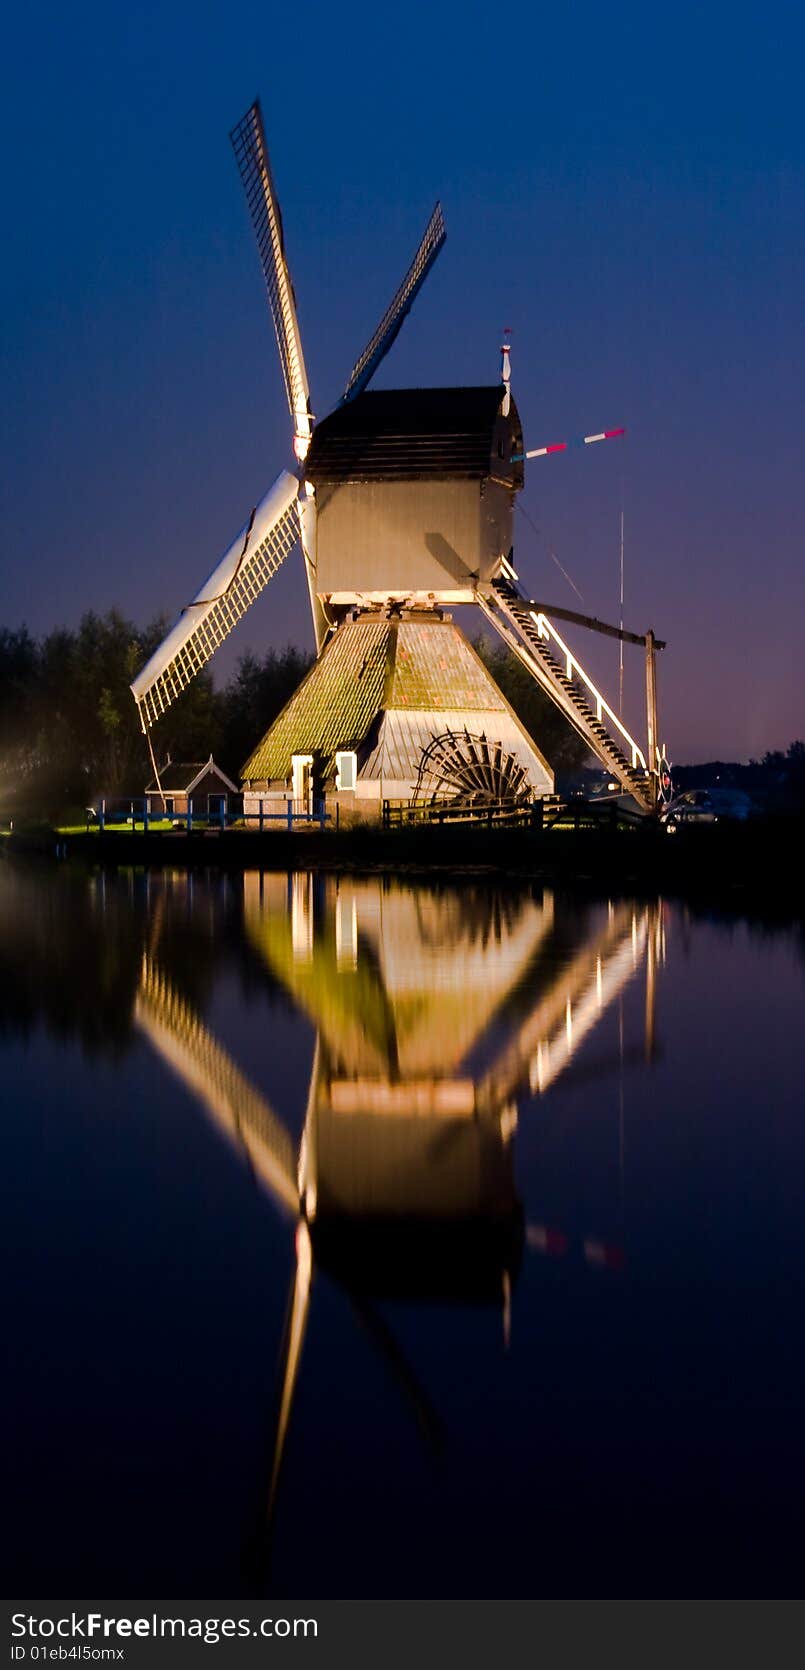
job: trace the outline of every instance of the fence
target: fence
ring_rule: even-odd
[[[140,829],[147,833],[154,828],[170,824],[172,828],[190,831],[193,827],[223,830],[240,816],[222,809],[211,812],[204,795],[204,810],[194,808],[192,797],[187,804],[187,811],[164,811],[151,808],[155,797],[115,797],[103,796],[87,808],[87,828],[96,827],[100,832],[112,828]]]
[[[242,821],[248,827],[256,825],[262,833],[266,824],[278,823],[290,829],[298,824],[305,825],[315,824],[322,828],[333,819],[326,811],[324,799],[310,803],[306,800],[293,800],[290,796],[281,800],[274,797],[269,799],[259,799],[257,812],[251,811],[243,814]],[[338,826],[338,807],[336,807],[336,826]]]
[[[402,827],[464,824],[488,828],[527,828],[535,831],[597,829],[635,826],[645,822],[644,815],[615,801],[562,800],[559,796],[546,796],[521,805],[464,806],[445,800],[425,803],[386,799],[382,800],[382,825],[385,830]],[[172,832],[212,831],[221,832],[234,825],[261,832],[274,825],[290,830],[300,826],[339,827],[338,804],[334,816],[327,812],[324,799],[311,802],[290,797],[258,799],[256,810],[195,810],[191,797],[186,810],[164,813],[149,808],[149,798],[101,798],[87,810],[87,829],[120,829],[163,832],[167,824]]]
[[[384,799],[382,803],[382,822],[384,828],[417,825],[439,825],[461,823],[470,823],[487,827],[519,827],[542,828],[543,804],[540,800],[516,806],[497,805],[481,806],[457,805],[448,801],[438,801],[425,803]]]
[[[470,824],[485,828],[518,827],[539,831],[597,829],[639,825],[645,821],[644,815],[637,810],[633,812],[614,801],[597,803],[579,799],[566,801],[557,796],[544,796],[522,806],[492,806],[484,807],[460,806],[448,801],[424,803],[384,800],[382,804],[382,820],[384,828],[420,825]]]
[[[154,795],[147,797],[100,797],[87,811],[87,827],[102,831],[112,828],[162,832],[168,823],[173,831],[213,830],[221,831],[235,824],[258,828],[262,832],[267,824],[279,824],[288,829],[301,825],[318,825],[321,829],[331,820],[323,800],[310,803],[290,798],[260,800],[258,811],[245,814],[240,809],[211,811],[206,803],[203,810],[194,808],[192,797],[187,801],[187,810],[167,812],[153,809]]]

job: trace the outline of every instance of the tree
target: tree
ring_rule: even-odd
[[[39,657],[36,644],[24,626],[15,632],[0,627],[0,768],[4,784],[4,798],[13,801],[33,767],[32,750],[35,698],[39,674]]]
[[[23,627],[19,632],[0,631],[0,761],[4,770],[4,809],[19,805],[51,816],[70,804],[83,806],[101,795],[141,794],[151,773],[149,754],[129,684],[164,635],[166,622],[157,619],[143,633],[115,610],[102,617],[90,612],[83,616],[76,630],[56,629],[37,646]],[[204,760],[217,748],[219,737],[219,704],[208,673],[197,677],[159,724],[157,756]]]

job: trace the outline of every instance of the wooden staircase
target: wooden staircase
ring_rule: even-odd
[[[525,598],[513,581],[502,575],[478,591],[478,603],[491,624],[558,707],[597,758],[646,813],[656,810],[656,774],[650,770],[643,752],[590,679],[544,612]]]

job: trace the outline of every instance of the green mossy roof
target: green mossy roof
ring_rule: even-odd
[[[309,753],[315,756],[326,774],[333,769],[336,750],[360,749],[382,710],[473,713],[509,712],[505,700],[485,666],[459,630],[452,622],[363,618],[343,624],[243,767],[241,776],[248,781],[284,781],[290,776],[292,755]]]
[[[341,627],[243,767],[241,775],[246,780],[284,780],[290,775],[292,754],[312,753],[329,768],[337,750],[357,748],[367,733],[383,703],[388,674],[387,658],[389,649],[390,623],[384,620],[348,623]]]

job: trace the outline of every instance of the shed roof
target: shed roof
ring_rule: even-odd
[[[159,783],[154,779],[146,785],[146,793],[172,792],[189,793],[206,774],[213,773],[234,793],[238,792],[237,788],[210,756],[206,762],[174,762],[169,759],[159,773]]]
[[[504,385],[367,391],[342,405],[316,426],[304,469],[311,482],[461,476],[480,479],[489,475],[496,450],[496,433]],[[519,417],[513,402],[506,422],[519,437]],[[503,472],[507,475],[512,467],[506,457]]]

